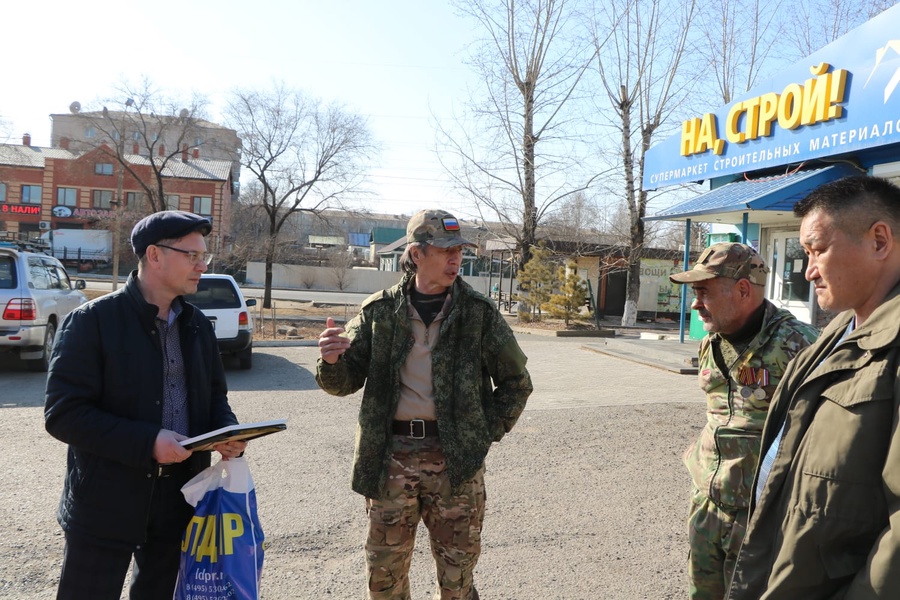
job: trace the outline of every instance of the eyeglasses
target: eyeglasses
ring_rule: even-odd
[[[153,244],[157,246],[168,249],[187,255],[191,265],[195,265],[202,260],[207,265],[209,265],[213,257],[213,253],[205,252],[189,251],[161,244]]]

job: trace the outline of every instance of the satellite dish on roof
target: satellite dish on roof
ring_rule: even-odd
[[[69,109],[71,113],[76,114],[80,112],[81,108],[81,104],[77,101],[74,101],[70,104]]]
[[[189,117],[190,113],[190,111],[186,108],[182,108],[179,114],[179,115],[181,119],[185,119]]]

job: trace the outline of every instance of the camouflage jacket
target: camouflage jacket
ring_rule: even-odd
[[[772,396],[784,373],[786,365],[797,353],[815,340],[817,333],[815,328],[796,319],[790,312],[776,307],[766,299],[765,314],[761,330],[734,363],[721,368],[715,358],[714,347],[722,342],[720,334],[711,334],[703,339],[700,346],[698,367],[699,383],[707,398],[707,422],[698,439],[685,453],[684,461],[692,477],[693,485],[717,505],[729,508],[744,508],[749,506],[755,469],[759,456],[761,435]]]
[[[455,487],[470,478],[481,467],[492,442],[500,440],[515,424],[532,390],[532,383],[526,367],[526,359],[505,319],[489,300],[459,278],[451,288],[452,302],[448,315],[441,325],[440,337],[432,353],[434,394],[439,433],[451,484]],[[407,308],[410,276],[406,276],[398,285],[370,296],[363,304],[360,313],[345,326],[352,343],[349,349],[334,366],[319,359],[316,378],[321,388],[330,394],[342,396],[354,393],[365,385],[358,418],[357,437],[352,479],[353,490],[368,497],[379,498],[385,482],[391,451],[391,425],[400,397],[400,369],[414,343]]]

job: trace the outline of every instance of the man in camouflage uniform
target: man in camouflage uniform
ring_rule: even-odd
[[[699,353],[699,383],[707,398],[707,422],[699,438],[685,453],[684,461],[691,475],[693,485],[689,523],[689,568],[690,597],[694,600],[722,600],[729,584],[746,527],[753,479],[759,455],[761,435],[771,398],[791,358],[816,339],[815,329],[793,317],[788,311],[777,308],[764,297],[767,269],[761,257],[749,246],[735,243],[720,243],[709,247],[701,255],[692,270],[670,276],[673,282],[691,284],[695,295],[692,307],[698,314],[708,334],[701,342]]]
[[[370,296],[344,331],[330,319],[319,339],[320,355],[316,378],[321,388],[332,395],[348,395],[365,386],[359,412],[352,489],[365,496],[370,525],[365,549],[369,599],[409,600],[410,594],[408,575],[417,525],[421,518],[429,531],[437,572],[436,600],[478,600],[472,574],[480,553],[480,538],[485,507],[484,462],[491,443],[499,440],[514,426],[532,390],[525,357],[506,322],[492,302],[458,278],[463,246],[472,244],[461,237],[457,220],[447,212],[427,209],[414,215],[407,226],[407,247],[400,262],[406,274],[398,285]]]

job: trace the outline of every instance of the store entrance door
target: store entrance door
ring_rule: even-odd
[[[805,272],[808,265],[808,258],[800,245],[799,232],[781,232],[772,234],[772,241],[769,251],[768,264],[771,270],[771,274],[767,296],[776,306],[787,309],[803,322],[812,323],[815,316],[815,302],[813,285],[805,279]]]

